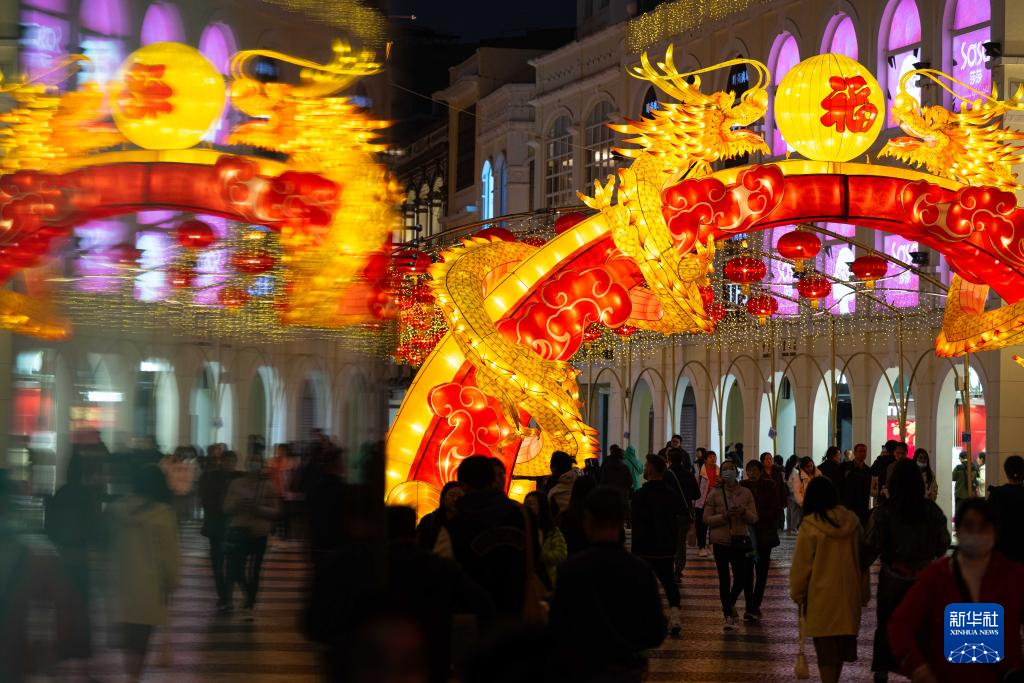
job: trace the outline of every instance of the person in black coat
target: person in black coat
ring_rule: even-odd
[[[624,498],[628,501],[633,492],[633,480],[632,473],[624,461],[625,453],[619,445],[612,445],[600,471],[600,484],[620,491]]]
[[[867,445],[860,443],[854,446],[854,460],[842,463],[840,470],[840,484],[839,488],[840,498],[843,505],[857,514],[861,521],[862,527],[867,528],[870,512],[870,501],[872,482],[872,474],[871,469],[866,463]]]
[[[203,511],[203,522],[200,533],[209,540],[209,555],[218,599],[217,610],[225,613],[231,609],[227,576],[227,556],[225,552],[225,541],[228,517],[223,508],[227,490],[231,482],[242,474],[237,469],[237,454],[231,450],[221,453],[213,452],[207,467],[198,480],[197,491]]]
[[[677,516],[679,525],[674,568],[677,581],[681,579],[687,561],[687,538],[692,526],[695,522],[696,514],[694,503],[700,496],[699,486],[693,472],[688,454],[683,449],[673,448],[668,451],[669,466],[665,476],[666,485],[677,493],[682,503],[680,511]]]
[[[822,462],[818,468],[822,476],[827,477],[833,484],[837,490],[841,490],[840,464],[842,453],[838,447],[834,446],[830,446],[827,450]]]
[[[566,542],[568,556],[571,556],[585,549],[588,545],[584,527],[585,504],[588,496],[597,486],[597,481],[591,476],[581,476],[574,482],[568,509],[562,516],[559,522],[559,528]]]
[[[458,482],[452,481],[445,484],[440,493],[440,503],[437,509],[423,517],[416,529],[417,540],[421,547],[429,551],[433,551],[441,530],[446,528],[457,512],[457,504],[463,493],[462,486]]]
[[[989,500],[995,521],[996,531],[996,549],[1008,558],[1017,562],[1024,562],[1024,524],[1020,524],[1024,516],[1024,458],[1014,454],[1005,460],[1004,469],[1008,481],[1005,485],[989,488]]]
[[[631,510],[632,516],[632,551],[650,564],[663,587],[670,607],[670,629],[676,636],[681,630],[679,611],[680,603],[680,593],[675,576],[674,565],[679,537],[679,515],[684,506],[682,497],[666,484],[667,463],[660,456],[648,455],[644,470],[645,484],[633,494]]]
[[[625,519],[625,505],[618,491],[602,486],[591,493],[586,500],[585,527],[591,545],[585,550],[570,557],[559,566],[557,586],[551,604],[549,630],[558,654],[551,663],[554,675],[551,679],[571,683],[582,683],[616,672],[615,681],[641,681],[646,667],[645,651],[660,645],[666,636],[666,622],[654,574],[647,563],[626,551],[620,539]]]

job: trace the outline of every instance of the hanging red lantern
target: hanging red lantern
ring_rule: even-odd
[[[717,323],[724,319],[727,313],[727,308],[722,302],[713,302],[705,306],[705,311],[708,315],[709,319]]]
[[[803,230],[796,230],[781,236],[776,247],[780,255],[793,261],[796,271],[803,271],[805,261],[814,259],[818,254],[821,248],[821,242],[817,235]]]
[[[138,249],[128,242],[121,242],[106,250],[104,255],[112,262],[121,265],[129,266],[135,264],[142,255],[142,251]]]
[[[777,299],[773,296],[766,294],[759,294],[748,299],[746,306],[748,312],[753,316],[757,317],[760,324],[764,325],[767,319],[777,313],[779,306]]]
[[[430,256],[424,252],[417,249],[407,249],[397,253],[394,257],[394,269],[399,273],[408,275],[425,273],[432,263]]]
[[[188,249],[203,249],[212,245],[216,240],[216,236],[211,226],[205,222],[195,219],[191,219],[180,224],[176,231],[176,239],[181,246]]]
[[[857,279],[864,281],[866,289],[873,289],[875,281],[884,277],[887,275],[889,263],[883,258],[874,254],[862,256],[854,260],[850,266],[850,270]]]
[[[503,241],[515,241],[516,237],[514,233],[504,228],[494,226],[481,230],[474,235],[475,238],[496,239]]]
[[[554,222],[554,230],[555,234],[561,234],[571,229],[579,223],[586,219],[586,215],[579,212],[573,212],[560,215]]]
[[[597,341],[602,337],[603,331],[602,326],[593,322],[584,330],[582,339],[583,343],[591,343]]]
[[[754,257],[743,256],[730,259],[725,265],[723,269],[724,276],[731,281],[740,284],[744,294],[749,294],[751,284],[762,281],[767,273],[767,267],[762,260]]]
[[[248,250],[235,251],[230,258],[230,264],[232,269],[240,274],[253,275],[261,274],[273,269],[275,262],[274,256],[265,250],[256,249]]]
[[[226,286],[221,289],[218,294],[218,300],[222,306],[230,310],[237,310],[244,306],[249,300],[249,295],[244,289],[233,286]]]
[[[193,268],[185,266],[172,266],[166,270],[167,283],[174,289],[183,289],[191,286],[195,278],[195,272]]]
[[[713,302],[714,298],[714,290],[712,286],[700,286],[698,289],[705,309]]]
[[[626,324],[625,324],[613,329],[614,333],[624,338],[629,338],[639,331],[638,327]]]
[[[820,274],[812,273],[798,280],[796,287],[801,297],[808,299],[809,303],[812,308],[817,308],[819,300],[828,296],[832,291],[832,282]]]

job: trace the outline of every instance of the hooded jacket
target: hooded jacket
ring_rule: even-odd
[[[859,555],[861,528],[857,515],[844,507],[838,506],[828,513],[838,526],[834,526],[817,514],[804,516],[798,535],[790,572],[790,596],[799,605],[806,605],[804,628],[804,636],[821,637],[858,634],[862,607],[865,601]]]
[[[556,515],[564,512],[568,509],[573,485],[579,476],[578,472],[574,468],[560,475],[555,483],[548,491],[548,498],[552,508],[552,513]]]

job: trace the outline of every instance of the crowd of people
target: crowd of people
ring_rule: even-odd
[[[971,671],[976,681],[1016,681],[1023,663],[1018,635],[1024,607],[1024,562],[1024,459],[1016,455],[1005,460],[1006,485],[983,488],[983,473],[965,457],[953,476],[957,499],[954,550],[945,515],[936,503],[936,480],[928,452],[890,441],[869,466],[862,443],[846,455],[831,447],[817,466],[810,457],[783,459],[768,452],[747,460],[739,443],[723,455],[699,448],[692,460],[677,437],[641,460],[632,448],[610,447],[607,456],[580,469],[567,453],[550,454],[550,476],[540,479],[521,505],[507,497],[510,475],[500,458],[467,456],[436,498],[436,508],[418,520],[412,508],[385,505],[380,494],[384,477],[381,445],[367,447],[360,477],[348,476],[341,450],[321,433],[300,452],[283,443],[265,460],[262,443],[251,442],[245,459],[218,443],[200,457],[189,447],[132,469],[130,495],[111,497],[95,455],[72,457],[65,483],[47,505],[45,527],[59,558],[54,571],[33,567],[37,557],[12,533],[6,495],[0,495],[1,680],[24,681],[27,649],[20,617],[42,581],[50,587],[58,624],[57,655],[86,681],[95,648],[94,561],[97,550],[107,551],[113,587],[108,606],[129,680],[139,680],[181,572],[179,542],[182,522],[197,518],[208,546],[217,617],[253,620],[268,539],[304,543],[312,572],[299,627],[319,648],[326,679],[362,683],[397,680],[427,683],[540,680],[608,683],[644,680],[647,651],[682,633],[688,616],[681,610],[689,551],[713,559],[718,577],[723,630],[727,634],[776,616],[762,611],[775,549],[785,533],[796,535],[788,582],[803,639],[811,637],[822,682],[840,681],[845,663],[856,660],[862,612],[874,597],[877,620],[870,663],[876,682],[896,672],[921,682],[965,680],[942,652],[942,609],[950,602],[997,602],[1005,608],[1006,651],[1000,663]],[[878,562],[877,590],[871,595],[870,568]]]

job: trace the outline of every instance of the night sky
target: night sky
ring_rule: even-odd
[[[576,0],[392,0],[390,12],[394,15],[417,15],[417,25],[455,35],[467,41],[471,41],[514,34],[534,29],[570,27],[575,26],[576,10]]]

